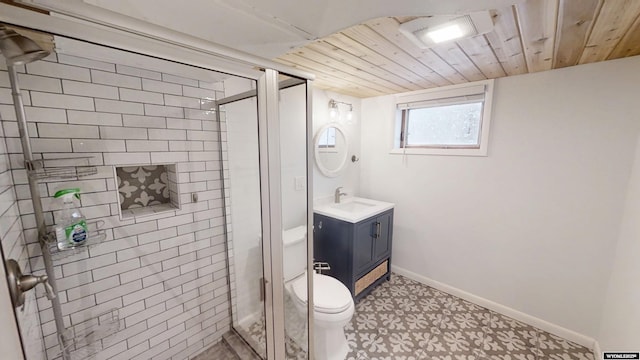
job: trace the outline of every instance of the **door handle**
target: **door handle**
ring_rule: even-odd
[[[373,238],[379,238],[381,235],[381,223],[376,221],[372,225],[376,226],[375,227],[375,230],[373,236]]]
[[[264,302],[265,301],[266,291],[266,281],[264,277],[261,277],[257,280],[259,280],[259,298],[260,302]]]
[[[56,297],[55,293],[51,285],[49,284],[47,275],[38,276],[30,275],[23,275],[19,265],[14,259],[8,259],[5,264],[7,269],[7,277],[10,294],[15,308],[25,305],[25,293],[33,288],[38,284],[43,284],[45,287],[47,298],[50,300]]]

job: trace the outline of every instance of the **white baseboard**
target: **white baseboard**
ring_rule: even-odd
[[[445,292],[476,304],[522,322],[563,338],[593,350],[595,355],[597,343],[595,339],[527,314],[506,306],[481,297],[451,286],[426,277],[394,265],[392,265],[392,271],[398,274]],[[597,356],[596,360],[600,359],[601,354]]]
[[[601,351],[599,343],[597,340],[594,340],[593,347],[594,358],[595,360],[599,360],[603,359],[602,351]]]

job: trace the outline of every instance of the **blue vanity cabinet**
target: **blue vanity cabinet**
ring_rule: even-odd
[[[335,277],[348,287],[355,301],[367,295],[377,285],[390,278],[390,274],[393,225],[393,208],[386,211],[354,224],[316,213],[314,215],[314,257],[316,261],[329,263],[331,269],[322,273]]]
[[[391,255],[391,240],[392,236],[393,214],[393,209],[388,212],[380,215],[376,218],[377,226],[377,230],[379,233],[375,239],[374,244],[373,254],[374,258],[380,259],[380,258]]]
[[[372,219],[368,219],[354,225],[355,227],[352,246],[353,256],[353,272],[359,274],[367,270],[370,266],[374,258],[373,251],[375,244],[375,238],[374,238],[377,225],[376,218]]]

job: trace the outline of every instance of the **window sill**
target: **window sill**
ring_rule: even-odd
[[[406,149],[396,148],[392,149],[389,153],[393,155],[426,155],[449,156],[470,156],[487,157],[487,149],[482,147],[479,149],[475,149],[435,148],[410,148]]]

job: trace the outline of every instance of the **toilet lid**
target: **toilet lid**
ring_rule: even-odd
[[[338,313],[344,311],[349,308],[353,301],[350,293],[346,286],[336,279],[326,275],[322,275],[314,273],[314,310],[323,313]],[[292,284],[293,291],[297,298],[304,303],[307,304],[307,276],[302,276]]]

